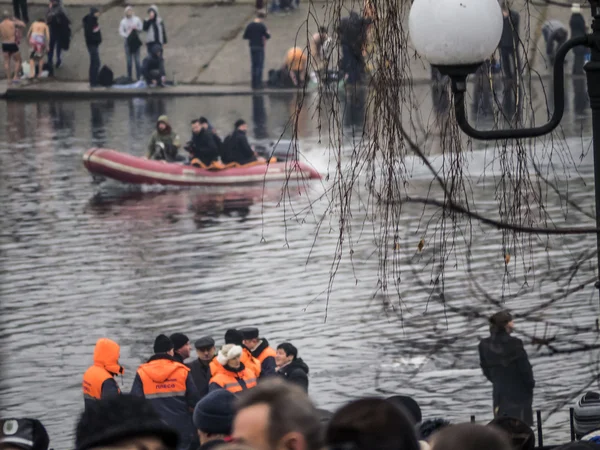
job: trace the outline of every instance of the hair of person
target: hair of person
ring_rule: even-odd
[[[444,428],[433,437],[431,446],[433,450],[478,450],[482,449],[491,450],[513,450],[508,436],[503,431],[494,426],[486,426],[470,423],[463,423]]]
[[[428,441],[432,438],[434,434],[451,425],[451,424],[448,420],[441,418],[433,418],[431,419],[427,419],[421,422],[417,427],[417,434],[418,439]]]
[[[45,18],[39,18],[38,17],[37,22],[43,23],[47,23],[46,22]]]
[[[195,123],[201,124],[201,121],[198,119],[193,119],[191,122],[191,124],[197,124]]]
[[[331,448],[344,448],[351,447],[357,450],[419,450],[419,445],[412,422],[399,408],[384,399],[378,398],[363,398],[351,402],[336,411],[330,420],[326,432],[326,445]]]
[[[198,120],[200,124],[208,124],[208,120],[205,117],[201,116]]]
[[[319,29],[319,33],[324,34],[325,34],[329,31],[328,30],[326,26],[320,26]]]
[[[245,392],[241,396],[236,408],[238,412],[246,408],[263,404],[269,406],[269,441],[273,449],[286,434],[292,432],[298,432],[302,434],[306,442],[306,450],[320,450],[322,446],[322,440],[321,425],[318,418],[318,414],[310,399],[303,389],[284,380],[274,378],[266,380],[254,388]]]
[[[256,14],[256,17],[260,19],[265,19],[266,17],[266,13],[262,10],[258,10]]]
[[[290,343],[286,342],[282,343],[277,346],[277,350],[281,349],[285,352],[286,356],[288,356],[292,355],[294,360],[296,359],[298,355],[298,351],[296,347]]]

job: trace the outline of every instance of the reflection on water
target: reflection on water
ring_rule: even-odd
[[[415,250],[429,212],[414,205],[403,205],[398,260],[404,276],[397,296],[373,295],[378,285],[377,246],[360,210],[352,218],[352,263],[343,256],[330,297],[326,293],[339,235],[337,217],[327,215],[321,182],[289,187],[284,196],[277,185],[179,190],[125,187],[111,182],[95,187],[80,161],[86,148],[99,144],[142,156],[158,115],[166,114],[183,141],[188,137],[190,118],[205,116],[225,135],[240,116],[249,121],[252,138],[290,137],[296,121],[305,156],[324,173],[328,163],[315,126],[320,118],[326,124],[328,111],[321,117],[305,108],[298,112],[295,93],[263,97],[161,98],[0,104],[0,206],[0,262],[3,268],[0,341],[2,403],[12,415],[34,415],[48,424],[54,448],[70,448],[76,418],[83,406],[80,383],[98,336],[109,336],[121,344],[121,360],[127,371],[120,382],[126,392],[130,388],[137,365],[150,355],[153,338],[159,333],[181,331],[193,338],[211,333],[220,343],[227,327],[256,325],[273,344],[292,340],[310,367],[310,393],[320,407],[333,408],[354,396],[399,393],[416,397],[426,416],[443,416],[458,422],[475,413],[482,421],[491,417],[491,388],[478,369],[476,341],[487,334],[487,323],[473,313],[486,314],[497,308],[475,286],[508,286],[519,295],[508,300],[510,309],[522,314],[556,291],[555,270],[570,268],[577,255],[590,249],[588,237],[567,240],[559,237],[532,242],[532,269],[544,282],[544,291],[522,289],[520,274],[506,281],[501,234],[474,227],[471,265],[449,267],[445,281],[445,306],[429,297],[431,267],[424,264],[436,258],[428,242],[422,253]],[[525,339],[537,379],[534,407],[558,411],[545,420],[549,440],[568,437],[568,414],[563,405],[594,377],[595,352],[547,356],[524,338],[539,326],[537,317],[524,315],[517,322],[517,335]],[[587,343],[597,336],[586,331],[598,313],[587,288],[564,299],[543,312],[553,335],[565,337],[572,322],[583,328],[576,337]],[[568,83],[574,94],[562,126],[575,155],[588,143],[589,113],[584,110],[582,83]],[[582,177],[569,179],[569,196],[591,211],[591,155],[557,161],[571,175],[575,161]],[[357,91],[346,96],[343,134],[360,133],[369,109],[366,96]],[[481,214],[497,215],[493,187],[473,186],[474,203]],[[588,223],[590,219],[573,210],[565,217],[559,202],[548,193],[547,210],[557,222]],[[417,163],[411,163],[415,177],[406,188],[424,194],[432,185]],[[470,171],[476,179],[489,164],[483,152],[469,152]],[[429,117],[434,108],[430,86],[417,87],[423,117]],[[572,283],[593,276],[593,265],[584,265]],[[448,109],[448,91],[440,90],[436,111]],[[499,289],[487,294],[503,302]],[[557,374],[556,367],[568,367],[568,374]],[[306,96],[305,106],[316,99]]]

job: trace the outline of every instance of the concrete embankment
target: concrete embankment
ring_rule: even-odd
[[[247,44],[242,38],[244,27],[253,16],[254,2],[237,0],[233,3],[209,3],[205,0],[161,0],[157,2],[166,25],[168,40],[164,53],[168,78],[179,84],[214,86],[209,89],[195,90],[196,94],[205,92],[209,95],[239,93],[235,90],[249,85],[249,55]],[[65,0],[65,6],[73,24],[73,36],[71,48],[63,57],[63,66],[56,71],[56,82],[86,82],[88,77],[88,56],[84,40],[81,21],[91,5],[99,6],[103,12],[100,20],[103,38],[100,51],[102,63],[110,66],[116,76],[124,75],[126,71],[123,40],[118,33],[118,27],[123,14],[124,0]],[[314,32],[319,24],[328,23],[331,10],[331,3],[314,2],[310,4],[302,1],[299,10],[286,15],[270,14],[266,22],[272,36],[267,46],[265,66],[265,78],[268,69],[280,66],[287,49],[293,45],[306,46],[307,36]],[[548,17],[557,18],[567,24],[571,12],[568,8],[553,6],[538,6],[525,0],[517,0],[514,7],[521,13],[521,37],[529,51],[529,61],[533,70],[543,74],[548,72],[540,30],[541,24]],[[34,86],[23,86],[10,89],[12,96],[18,95],[18,90],[39,91],[48,91],[52,89],[73,90],[74,95],[81,95],[85,92],[93,92],[96,96],[100,92],[87,89],[81,84],[64,84],[61,89],[55,84],[41,82]],[[411,72],[413,80],[426,80],[429,76],[429,66],[417,56],[411,60]],[[41,0],[34,0],[30,6],[31,19],[44,16],[47,4]],[[137,14],[144,18],[148,5],[148,0],[131,0]],[[188,88],[168,89],[157,95],[174,94],[185,95]],[[11,9],[11,5],[5,0],[0,0],[1,9]],[[28,53],[25,41],[21,47],[23,58]],[[583,8],[583,13],[586,18],[590,9]],[[358,2],[348,7],[358,7]]]

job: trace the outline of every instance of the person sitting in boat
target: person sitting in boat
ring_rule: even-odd
[[[201,116],[199,119],[195,119],[191,122],[192,134],[190,144],[186,149],[190,155],[190,160],[192,165],[205,166],[207,167],[219,161],[220,153],[220,142],[209,126],[208,120]]]
[[[249,143],[246,135],[248,127],[245,121],[240,119],[235,123],[233,133],[226,137],[223,146],[221,154],[221,159],[224,164],[235,163],[242,165],[257,161],[263,162],[267,161],[263,158],[258,156],[256,152],[252,148]]]
[[[149,141],[147,158],[155,160],[165,160],[170,162],[177,161],[181,161],[185,159],[177,153],[180,146],[180,140],[178,135],[173,131],[166,115],[161,115],[158,119],[156,129],[153,133]]]

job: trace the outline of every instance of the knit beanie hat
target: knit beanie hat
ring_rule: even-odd
[[[0,420],[0,446],[9,445],[27,450],[48,450],[49,444],[49,436],[43,424],[38,419],[6,419]]]
[[[166,353],[173,349],[174,347],[172,342],[168,337],[163,334],[161,334],[155,339],[154,346],[154,353]]]
[[[123,394],[102,399],[89,404],[81,416],[76,429],[75,445],[77,450],[85,450],[100,447],[109,447],[122,440],[143,436],[155,436],[161,439],[164,445],[170,449],[175,449],[178,442],[178,433],[163,423],[148,400],[142,397]]]
[[[228,362],[230,360],[241,356],[242,352],[242,347],[237,345],[231,344],[227,344],[222,347],[217,356],[217,360],[221,365],[225,366]]]
[[[422,413],[420,408],[416,401],[412,397],[398,395],[387,398],[386,400],[391,403],[398,407],[408,414],[409,419],[412,419],[413,425],[421,422],[422,418]]]
[[[217,434],[230,435],[234,416],[234,409],[235,395],[225,389],[218,389],[208,394],[201,400],[197,404],[194,410],[193,417],[194,424],[197,429],[208,434]]]
[[[241,332],[235,329],[228,329],[225,334],[224,338],[225,340],[225,344],[233,344],[241,346],[243,340],[243,336]]]
[[[182,347],[189,342],[189,338],[185,335],[181,333],[174,333],[169,338],[173,344],[173,348],[176,350],[180,349]]]
[[[574,407],[574,427],[576,435],[580,437],[590,432],[600,428],[600,395],[596,392],[587,392],[579,398]]]

